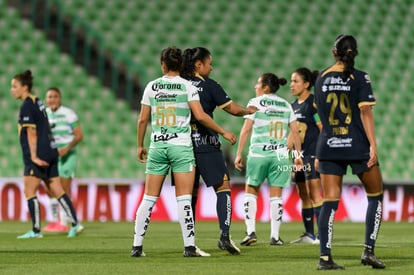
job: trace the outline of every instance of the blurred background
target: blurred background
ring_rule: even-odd
[[[29,68],[34,75],[34,93],[44,100],[46,89],[51,86],[60,87],[63,94],[63,103],[78,113],[84,133],[84,141],[78,147],[79,160],[76,178],[144,178],[144,166],[136,161],[136,123],[143,89],[148,81],[161,76],[159,56],[161,50],[169,46],[176,46],[182,49],[199,46],[207,47],[213,54],[213,70],[211,77],[220,83],[232,99],[241,105],[247,104],[249,98],[254,97],[254,85],[259,75],[265,72],[272,72],[289,80],[292,72],[298,67],[306,66],[313,70],[321,70],[335,62],[331,52],[335,37],[340,33],[353,34],[359,43],[359,55],[356,60],[356,67],[370,73],[373,87],[378,101],[374,111],[380,161],[385,182],[410,183],[414,180],[414,129],[413,125],[414,101],[410,94],[414,89],[413,73],[414,69],[414,30],[413,25],[414,1],[408,0],[385,1],[381,0],[356,1],[246,0],[231,1],[213,0],[129,0],[0,0],[0,101],[2,128],[0,135],[0,177],[16,177],[22,174],[21,154],[17,134],[17,116],[21,102],[13,99],[10,94],[10,83],[13,76]],[[230,116],[218,109],[214,117],[224,127],[238,134],[244,119]],[[236,148],[223,141],[223,149],[234,177],[241,177],[232,166]],[[279,95],[293,101],[288,84],[279,90]],[[357,180],[348,173],[346,181]]]

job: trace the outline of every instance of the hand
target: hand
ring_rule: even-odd
[[[147,152],[145,148],[143,147],[138,147],[138,151],[137,155],[138,157],[138,161],[142,163],[145,163],[147,158]]]
[[[368,166],[368,168],[370,168],[374,166],[378,163],[378,157],[376,147],[371,146],[370,149],[370,157],[367,164]]]
[[[301,171],[303,168],[303,161],[301,157],[297,157],[299,158],[295,158],[294,161],[295,171]]]
[[[235,135],[231,132],[228,132],[226,131],[222,134],[223,138],[224,138],[229,141],[230,141],[233,146],[236,143],[237,139]]]
[[[37,157],[33,157],[32,160],[33,163],[40,167],[45,167],[49,166],[49,163]]]
[[[242,170],[244,167],[243,161],[241,157],[242,156],[236,156],[235,160],[234,161],[235,168],[239,171],[243,171]]]
[[[259,110],[258,109],[258,108],[254,106],[248,106],[247,109],[249,110],[249,114],[253,114],[254,113]]]
[[[70,151],[68,147],[63,147],[65,148],[58,149],[59,157],[63,157],[64,156]]]

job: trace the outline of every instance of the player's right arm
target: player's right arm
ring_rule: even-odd
[[[235,168],[241,172],[244,167],[242,155],[245,145],[253,127],[253,123],[254,121],[249,119],[245,119],[244,123],[240,132],[238,146],[235,160],[234,161]]]
[[[189,101],[189,105],[194,116],[200,123],[218,133],[223,136],[226,140],[230,141],[233,146],[236,142],[236,136],[231,132],[229,132],[225,130],[216,123],[209,115],[205,113],[200,103],[201,102],[194,100],[196,101]]]
[[[150,120],[151,112],[151,107],[147,105],[142,104],[141,107],[140,115],[137,124],[137,152],[138,160],[143,163],[146,162],[147,152],[144,146],[144,140],[148,122]]]

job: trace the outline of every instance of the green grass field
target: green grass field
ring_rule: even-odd
[[[151,221],[144,244],[145,258],[131,258],[129,254],[132,243],[134,226],[132,222],[107,223],[95,222],[85,222],[85,231],[77,238],[67,239],[65,234],[44,233],[44,239],[17,240],[16,236],[30,229],[31,223],[9,222],[0,222],[0,274],[162,274],[309,274],[339,272],[343,274],[375,274],[379,272],[385,274],[414,274],[414,239],[412,234],[414,223],[400,223],[384,222],[381,228],[376,250],[377,255],[388,267],[384,270],[375,270],[370,267],[361,265],[359,258],[362,252],[364,233],[364,224],[358,223],[336,222],[335,227],[333,250],[334,261],[347,268],[343,271],[316,271],[320,246],[300,244],[288,244],[291,240],[296,239],[302,232],[302,224],[294,222],[282,224],[281,235],[286,244],[282,247],[269,246],[270,225],[266,223],[257,223],[258,244],[248,247],[241,247],[241,255],[234,256],[217,248],[218,226],[217,222],[196,222],[196,245],[213,255],[209,257],[187,258],[182,257],[183,245],[178,223]],[[234,222],[232,226],[232,238],[237,244],[244,236],[244,222]]]

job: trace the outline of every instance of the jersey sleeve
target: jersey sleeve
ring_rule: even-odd
[[[72,109],[68,109],[67,119],[70,124],[74,127],[78,125],[79,123],[79,119],[77,115]]]
[[[150,106],[151,105],[150,103],[149,94],[151,90],[152,82],[150,82],[146,87],[144,90],[144,92],[141,100],[141,104],[144,105]]]
[[[211,80],[211,84],[212,92],[211,94],[215,103],[218,108],[222,109],[232,102],[231,99],[224,90],[220,84],[213,80]]]
[[[290,110],[289,124],[292,122],[297,120],[296,116],[290,103],[289,105],[287,102],[287,105]]]
[[[318,115],[317,110],[315,102],[315,96],[312,101],[311,101],[309,105],[311,109],[311,114],[316,125],[317,124],[321,122],[320,120],[319,113]]]
[[[21,118],[21,127],[35,127],[36,129],[36,123],[37,119],[36,116],[35,103],[33,102],[26,101],[26,103],[22,105],[20,112]]]
[[[256,99],[255,98],[251,98],[253,99],[250,99],[247,105],[247,107],[252,106],[258,108]],[[251,114],[248,114],[243,116],[245,119],[254,120],[255,116],[255,113]]]
[[[367,73],[363,73],[361,81],[361,87],[360,91],[358,95],[358,107],[361,107],[367,105],[374,105],[376,104],[376,100],[372,90],[370,77]]]
[[[188,99],[189,103],[191,101],[198,101],[200,100],[198,92],[197,87],[191,84],[189,84],[190,85],[187,85],[188,95]]]

